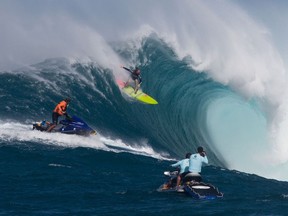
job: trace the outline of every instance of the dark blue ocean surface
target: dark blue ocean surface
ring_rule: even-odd
[[[164,170],[169,170],[170,162],[127,153],[116,153],[80,147],[74,148],[68,148],[58,147],[29,142],[17,142],[12,144],[2,143],[0,148],[1,164],[1,181],[0,185],[1,191],[0,205],[1,215],[232,215],[285,215],[288,209],[287,192],[288,183],[265,179],[255,175],[250,175],[234,171],[230,171],[210,166],[203,168],[203,174],[204,180],[217,186],[224,194],[223,198],[209,201],[195,200],[183,194],[171,192],[157,192],[157,188],[166,180],[162,174]]]
[[[152,36],[143,40],[141,49],[138,50],[137,61],[143,72],[143,90],[160,102],[156,107],[125,99],[116,85],[113,71],[108,68],[103,68],[95,63],[70,62],[64,58],[47,59],[43,62],[13,71],[0,73],[0,215],[184,215],[288,215],[288,183],[228,169],[229,161],[223,151],[233,147],[217,148],[213,143],[213,137],[207,123],[210,119],[208,113],[213,103],[220,98],[238,96],[230,88],[210,79],[205,72],[194,72],[185,59],[178,59],[172,50],[160,40]],[[183,194],[175,193],[157,192],[158,187],[166,180],[162,172],[171,169],[169,165],[176,159],[182,159],[186,152],[194,152],[199,145],[203,146],[208,154],[209,166],[203,167],[203,180],[214,185],[225,195],[221,199],[206,201],[193,199]],[[83,137],[32,131],[32,123],[43,119],[50,120],[55,105],[68,95],[73,99],[67,111],[72,115],[77,115],[98,131],[98,136]],[[128,63],[130,50],[118,44],[113,44],[114,48]],[[237,140],[243,141],[243,133],[230,134]],[[257,110],[257,100],[248,105]],[[226,116],[227,111],[218,121],[223,122]],[[258,131],[251,130],[251,134],[259,135]],[[262,128],[261,121],[255,128]],[[226,130],[231,132],[233,125]],[[241,112],[242,120],[246,116]],[[235,158],[233,162],[238,162],[239,158]]]

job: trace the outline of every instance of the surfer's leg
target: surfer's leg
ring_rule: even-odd
[[[133,80],[135,81],[135,90],[134,88],[135,92],[134,93],[136,94],[139,88],[139,83],[138,79]]]
[[[127,87],[130,81],[130,77],[124,84],[124,87]]]

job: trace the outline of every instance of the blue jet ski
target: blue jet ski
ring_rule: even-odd
[[[202,182],[202,178],[200,174],[190,173],[187,174],[183,179],[180,187],[176,188],[177,179],[178,171],[172,171],[174,172],[167,171],[163,173],[165,174],[164,175],[170,178],[164,183],[158,189],[159,192],[167,192],[171,191],[185,193],[193,198],[198,199],[202,199],[209,200],[223,197],[223,193],[219,192],[218,188],[210,184],[209,184]]]
[[[55,132],[67,134],[73,134],[85,136],[94,135],[96,134],[96,131],[89,126],[83,120],[76,116],[71,117],[73,118],[67,118],[60,121],[59,124],[50,132]],[[33,130],[35,129],[41,131],[45,131],[50,127],[51,123],[48,122],[44,120],[44,121],[34,123],[33,126]]]

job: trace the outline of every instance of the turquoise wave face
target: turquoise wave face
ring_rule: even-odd
[[[233,133],[234,140],[243,140],[233,148],[240,149],[239,145],[255,138],[251,138],[251,134],[259,135],[259,133],[264,133],[265,123],[263,115],[258,118],[250,118],[259,111],[257,104],[244,101],[226,86],[221,85],[208,77],[205,72],[196,72],[189,65],[186,60],[179,60],[171,49],[166,44],[152,37],[143,41],[142,46],[137,52],[137,61],[142,71],[143,82],[142,87],[143,91],[149,94],[160,103],[156,106],[151,106],[125,100],[115,83],[112,69],[97,67],[97,62],[88,64],[76,63],[72,64],[64,58],[50,59],[30,67],[7,73],[0,73],[0,83],[1,99],[4,103],[0,103],[0,120],[10,119],[25,122],[31,122],[45,118],[49,120],[55,105],[64,98],[68,96],[73,98],[67,112],[80,116],[90,125],[96,128],[101,135],[137,142],[137,140],[145,138],[155,149],[169,152],[170,156],[183,157],[188,152],[194,152],[199,145],[203,146],[209,153],[210,162],[219,165],[226,165],[233,162],[222,153],[227,154],[227,136],[231,142],[231,125],[237,127],[239,118],[249,124],[253,122],[254,126],[249,128],[250,134],[238,133]],[[117,49],[118,54],[128,61],[132,59],[126,46],[121,50]],[[224,99],[234,97],[233,108],[231,101]],[[235,110],[239,109],[237,114],[228,116]],[[235,124],[232,123],[235,117]]]

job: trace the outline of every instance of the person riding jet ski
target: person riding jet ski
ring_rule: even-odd
[[[69,116],[66,111],[69,104],[71,100],[70,98],[66,98],[66,99],[58,103],[53,111],[52,116],[52,124],[47,130],[47,132],[51,132],[56,126],[58,124],[58,120],[59,116],[63,116],[64,114],[69,120],[70,116]]]

